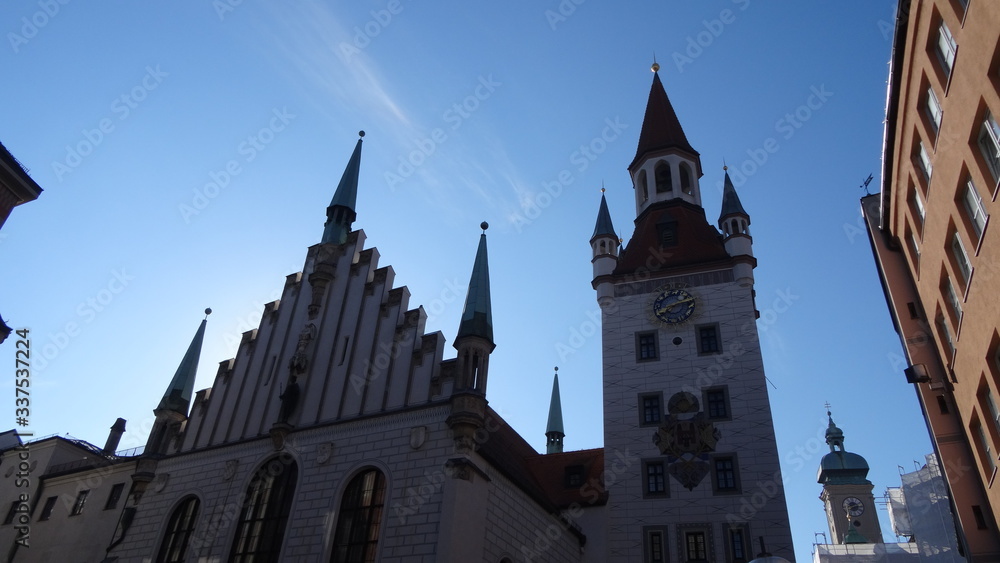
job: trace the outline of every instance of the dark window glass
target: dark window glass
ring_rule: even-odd
[[[718,491],[731,491],[736,490],[736,471],[733,458],[719,458],[715,459],[716,487]]]
[[[646,469],[646,492],[652,494],[661,494],[666,492],[664,464],[658,462],[647,464]]]
[[[118,483],[113,486],[110,492],[105,506],[105,510],[112,509],[116,508],[122,494],[124,487],[124,483]]]
[[[42,510],[38,519],[40,521],[44,521],[50,518],[58,497],[56,496],[52,496],[47,498]]]
[[[565,486],[568,488],[582,487],[584,479],[584,466],[576,465],[565,468]]]
[[[672,187],[672,179],[670,165],[665,162],[660,162],[655,169],[655,176],[656,192],[661,193],[671,191]]]
[[[5,525],[11,524],[15,518],[17,509],[21,501],[13,501],[7,514],[3,522],[4,526]]]
[[[352,479],[345,490],[337,520],[331,563],[374,563],[385,497],[385,479],[382,473],[373,468],[360,473]]]
[[[165,536],[157,557],[157,563],[182,563],[187,560],[187,551],[189,540],[194,529],[199,509],[199,500],[195,497],[190,497],[175,509],[168,522]]]
[[[712,353],[720,351],[718,335],[718,331],[716,326],[698,327],[699,347],[699,353]]]
[[[708,416],[711,418],[725,418],[729,416],[728,410],[726,402],[725,391],[722,389],[713,389],[706,392],[706,399],[708,411]]]
[[[650,360],[658,358],[657,352],[656,338],[654,333],[638,334],[638,360]]]
[[[686,552],[688,561],[703,561],[707,560],[706,540],[704,532],[686,532]]]
[[[71,511],[71,515],[78,515],[82,513],[85,504],[90,491],[89,490],[85,490],[79,492],[75,501],[73,507]]]
[[[294,461],[286,464],[274,459],[258,471],[248,486],[230,556],[230,563],[254,563],[277,562],[280,554],[284,532],[291,506],[297,481],[297,465]]]
[[[643,412],[643,419],[644,423],[654,424],[659,423],[661,419],[660,406],[660,400],[658,396],[642,396]]]
[[[745,543],[746,539],[743,530],[739,529],[730,530],[730,545],[734,561],[739,562],[747,561],[746,545]]]
[[[663,533],[658,531],[649,532],[649,561],[652,563],[657,563],[665,561],[664,554],[663,537]]]

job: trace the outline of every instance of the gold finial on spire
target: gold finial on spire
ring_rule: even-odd
[[[605,193],[605,186],[603,178],[602,181],[602,185],[601,190],[602,194]]]
[[[655,50],[653,53],[653,64],[651,65],[651,69],[655,74],[660,69],[660,65],[657,63],[656,59]]]
[[[726,164],[725,157],[724,159],[724,163],[723,170],[726,171],[728,170],[728,166]]]

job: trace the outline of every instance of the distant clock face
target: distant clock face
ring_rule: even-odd
[[[844,510],[851,516],[856,517],[864,513],[865,507],[862,501],[855,497],[844,498],[843,505]]]
[[[657,319],[668,324],[677,324],[682,323],[691,317],[695,310],[695,297],[683,289],[669,289],[662,292],[653,302],[653,312]]]

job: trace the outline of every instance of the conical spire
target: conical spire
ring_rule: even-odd
[[[631,166],[636,164],[645,154],[655,151],[671,148],[681,149],[693,156],[698,168],[698,176],[702,175],[699,154],[692,148],[686,137],[657,72],[659,66],[654,64],[654,77],[648,99],[636,154]]]
[[[457,335],[456,340],[469,336],[475,336],[483,338],[493,344],[493,334],[487,247],[485,232],[489,225],[484,221],[481,225],[483,232],[481,236],[469,285],[466,301]]]
[[[156,410],[171,411],[187,416],[195,381],[207,320],[207,316],[211,313],[211,309],[205,309],[206,319],[202,320],[191,342]]]
[[[743,207],[733,184],[731,180],[726,167],[724,167],[725,173],[723,195],[722,207],[720,215],[720,220],[729,215],[736,214],[740,214],[745,216],[749,216]]]
[[[340,244],[345,243],[351,227],[356,218],[356,204],[360,166],[362,141],[365,134],[364,131],[360,131],[358,141],[347,165],[330,204],[327,209],[327,221],[324,226],[324,231],[321,243]]]
[[[556,373],[554,376],[546,433],[547,439],[547,453],[562,453],[563,449],[563,439],[565,435],[564,431],[558,377],[558,368],[556,368]]]
[[[591,240],[600,236],[606,235],[617,239],[610,215],[604,192],[604,188],[602,188],[602,197],[594,232]]]
[[[825,436],[826,436],[826,441],[830,448],[831,452],[835,451],[835,446],[840,448],[841,451],[844,451],[844,432],[833,422],[831,411],[827,409],[828,419],[829,421]]]

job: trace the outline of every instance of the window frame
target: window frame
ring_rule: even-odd
[[[191,538],[195,530],[200,514],[200,499],[194,495],[189,495],[180,501],[171,512],[164,529],[164,533],[155,561],[159,563],[183,563],[188,560],[188,552]]]
[[[727,531],[726,537],[727,553],[727,560],[731,563],[747,563],[753,558],[752,551],[752,546],[748,527],[744,526],[731,526]],[[737,536],[741,538],[743,556],[738,556],[736,552],[736,547],[734,539]]]
[[[711,323],[709,324],[698,325],[695,327],[696,341],[699,356],[718,354],[723,352],[721,329],[719,323]],[[715,349],[706,349],[702,330],[713,329],[714,335]]]
[[[350,539],[362,535],[368,539],[361,542],[360,561],[368,561],[368,549],[374,550],[370,555],[377,561],[379,545],[385,522],[387,501],[389,492],[388,479],[382,470],[374,466],[366,466],[353,474],[341,494],[334,523],[332,546],[329,561],[333,563],[359,563],[351,549],[359,543]],[[356,516],[367,520],[365,534],[357,534],[354,527]],[[354,494],[361,503],[356,506],[344,507],[347,502],[354,499]],[[347,537],[347,544],[343,547],[347,551],[343,554],[337,544],[344,542],[344,533]],[[351,518],[345,529],[343,526],[347,517]],[[370,475],[373,482],[365,483]],[[375,540],[369,539],[374,534]],[[371,489],[363,488],[370,485]],[[350,515],[344,512],[351,511]]]
[[[709,539],[705,530],[686,530],[682,532],[684,541],[682,547],[684,555],[685,562],[709,562],[709,548],[708,550]],[[700,535],[700,545],[699,547],[697,539]],[[692,556],[692,547],[696,550]],[[692,539],[695,539],[694,546],[692,544]]]
[[[660,359],[658,336],[658,331],[640,331],[635,333],[635,347],[636,363],[652,362]],[[651,344],[653,356],[644,357],[644,344],[643,339],[649,336],[652,340]]]
[[[642,498],[646,499],[655,498],[670,498],[669,481],[666,464],[662,458],[654,458],[652,459],[643,459],[641,464],[642,486]],[[662,480],[657,484],[661,485],[662,490],[654,490],[650,487],[651,477],[658,477]],[[658,475],[651,475],[651,471],[657,468],[659,469]]]
[[[124,490],[125,482],[114,484],[109,494],[104,507],[104,510],[109,510],[117,508],[118,503],[120,500]]]
[[[77,496],[75,500],[69,515],[72,516],[76,516],[82,514],[85,505],[90,493],[90,489],[78,491]]]
[[[961,235],[957,230],[953,230],[949,247],[949,253],[953,259],[955,268],[963,285],[963,297],[970,284],[974,269],[972,265],[970,256],[967,251],[964,243],[961,239]]]
[[[727,385],[707,387],[702,390],[704,410],[707,419],[715,421],[719,421],[732,420],[731,402]],[[725,411],[723,415],[713,415],[712,410],[713,401],[710,400],[710,394],[715,393],[722,393],[722,406]]]
[[[7,514],[6,515],[2,525],[6,526],[12,524],[17,514],[17,510],[21,503],[20,499],[12,502],[12,503]]]
[[[980,128],[975,140],[987,170],[992,176],[994,182],[994,186],[1000,184],[1000,125],[988,107],[986,108],[985,113],[980,123]],[[985,143],[987,141],[990,143],[992,148],[987,147]]]
[[[669,561],[669,551],[668,530],[667,526],[645,526],[642,528],[643,536],[643,561],[646,563],[665,563]],[[659,555],[656,554],[655,541],[657,537],[659,541]]]
[[[284,539],[288,532],[287,526],[298,485],[298,465],[296,461],[273,456],[255,471],[244,489],[245,497],[234,530],[228,558],[229,563],[279,561],[284,547]],[[251,527],[270,528],[266,533],[254,534],[249,533]],[[248,547],[242,546],[244,542],[256,544]]]
[[[943,118],[943,110],[940,101],[935,92],[933,86],[928,85],[925,92],[923,105],[925,113],[931,126],[931,131],[936,135],[939,133]]]
[[[958,46],[954,36],[946,24],[942,19],[939,23],[937,32],[934,43],[934,49],[946,78],[950,78],[957,58],[957,52]]]
[[[645,427],[658,426],[663,422],[664,416],[664,405],[662,392],[647,392],[638,394],[639,427]],[[655,420],[647,420],[646,413],[646,405],[645,403],[647,399],[652,399],[656,401],[656,406],[658,415]]]
[[[718,495],[736,495],[741,494],[742,490],[740,477],[738,457],[736,453],[725,453],[711,456],[711,464],[712,484],[713,494]],[[719,462],[727,462],[731,464],[731,469],[730,467],[732,486],[720,487],[720,481]]]
[[[962,301],[946,269],[943,268],[941,284],[942,295],[946,304],[948,305],[949,315],[955,328],[957,333],[963,316]]]
[[[926,146],[918,135],[915,153],[914,155],[917,167],[922,173],[922,177],[927,190],[929,190],[930,182],[933,175],[933,162],[930,154],[927,150]]]
[[[960,189],[959,200],[960,200],[959,207],[967,224],[970,229],[970,234],[977,244],[982,240],[988,221],[989,215],[986,211],[982,198],[970,174],[965,176],[967,178]]]
[[[46,500],[40,513],[37,521],[46,521],[50,519],[56,503],[58,499],[58,496],[49,496]]]

